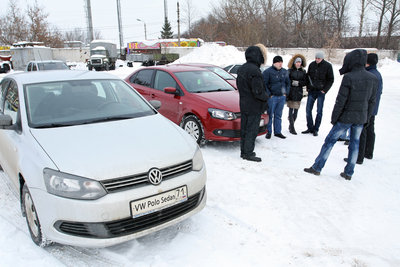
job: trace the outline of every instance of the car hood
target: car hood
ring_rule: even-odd
[[[196,93],[196,97],[197,97],[201,100],[206,102],[210,104],[209,107],[212,108],[216,108],[225,110],[233,112],[240,112],[239,101],[239,94],[237,90],[233,90],[235,91],[224,91],[214,92],[200,93]]]
[[[192,159],[197,145],[191,137],[181,129],[160,114],[133,119],[66,127],[39,129],[31,129],[31,133],[60,171],[97,180],[101,180],[126,176],[146,172],[153,167],[161,168],[180,163]]]

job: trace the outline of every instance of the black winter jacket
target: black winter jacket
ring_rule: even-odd
[[[312,91],[323,91],[327,93],[333,84],[334,80],[334,76],[332,66],[329,62],[323,60],[318,64],[314,61],[309,65],[307,75],[308,77],[307,82],[308,82],[307,86],[307,90]]]
[[[363,49],[356,49],[346,55],[340,73],[344,75],[336,100],[332,114],[331,123],[334,124],[338,122],[350,124],[364,124],[368,122],[373,113],[376,99],[376,94],[378,87],[378,80],[375,75],[365,70],[365,66],[367,58],[367,52]]]
[[[296,86],[291,85],[289,94],[287,98],[288,101],[301,101],[303,97],[303,88],[306,84],[306,71],[302,68],[297,69],[293,67],[289,69],[289,77],[292,84],[292,81],[298,81],[300,85]]]
[[[259,47],[255,46],[251,46],[246,49],[245,55],[247,62],[241,66],[238,70],[237,77],[237,85],[240,97],[240,107],[241,113],[245,113],[253,115],[260,114],[266,110],[268,97],[267,96],[263,77],[260,68],[261,64],[265,61],[261,51]]]

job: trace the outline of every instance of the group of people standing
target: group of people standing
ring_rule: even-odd
[[[266,48],[261,44],[248,47],[245,53],[246,62],[238,71],[237,83],[240,96],[241,122],[241,157],[246,160],[260,162],[261,158],[256,156],[254,150],[258,129],[258,124],[261,113],[267,110],[269,115],[266,138],[270,139],[272,135],[272,125],[274,136],[279,138],[286,139],[282,132],[282,115],[285,103],[288,105],[289,132],[296,136],[295,123],[303,94],[303,89],[306,88],[308,93],[306,108],[307,129],[301,133],[317,136],[322,119],[325,96],[332,86],[334,81],[334,76],[332,66],[329,62],[325,61],[323,52],[316,52],[315,59],[305,71],[306,59],[302,54],[295,54],[288,63],[288,70],[282,67],[283,61],[282,56],[274,56],[273,65],[261,73],[260,66],[266,63]],[[357,49],[346,55],[339,74],[344,75],[332,114],[331,122],[333,126],[325,141],[320,153],[311,167],[303,170],[319,176],[333,146],[346,130],[350,130],[349,154],[345,160],[347,164],[344,170],[340,175],[350,181],[356,163],[361,157],[372,158],[375,137],[374,128],[374,117],[377,113],[380,96],[382,92],[382,79],[376,68],[378,59],[376,53],[367,54],[366,50]],[[317,102],[317,114],[314,121],[312,113],[315,102]]]

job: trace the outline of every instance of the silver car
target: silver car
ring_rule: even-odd
[[[27,64],[26,69],[26,71],[38,71],[57,70],[65,70],[69,69],[68,65],[64,62],[60,60],[45,60],[41,61],[31,61]]]
[[[54,71],[51,76],[44,72],[19,73],[6,76],[1,83],[0,116],[0,164],[21,202],[22,215],[26,217],[27,225],[33,241],[41,247],[53,242],[89,247],[104,247],[120,243],[161,229],[178,222],[198,212],[205,206],[206,200],[205,184],[206,180],[206,171],[201,152],[191,136],[157,112],[160,102],[156,101],[151,105],[126,83],[110,74],[84,71]]]

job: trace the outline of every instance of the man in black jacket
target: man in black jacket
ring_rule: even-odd
[[[322,118],[325,96],[331,87],[334,81],[334,76],[332,66],[329,62],[325,61],[323,52],[317,52],[315,56],[315,60],[309,65],[307,74],[308,78],[307,80],[308,82],[307,86],[308,94],[306,109],[307,129],[301,133],[305,134],[310,133],[317,137]],[[317,99],[317,113],[315,123],[312,116],[312,112],[314,104]]]
[[[368,122],[372,115],[374,110],[376,98],[376,93],[378,86],[378,79],[372,74],[364,69],[367,61],[367,52],[363,49],[356,49],[346,55],[343,63],[343,67],[339,70],[342,75],[344,74],[332,114],[331,122],[333,126],[331,130],[327,136],[319,154],[314,163],[310,168],[305,168],[304,171],[312,174],[319,175],[334,145],[341,135],[350,128],[350,140],[347,164],[344,169],[344,172],[340,173],[341,177],[350,180],[353,174],[358,154],[360,135],[364,125]]]
[[[246,63],[239,68],[237,76],[237,85],[240,97],[241,125],[241,157],[246,160],[260,162],[261,158],[257,157],[254,152],[255,142],[258,132],[261,115],[266,109],[268,97],[267,96],[263,78],[259,67],[266,62],[266,49],[262,44],[258,44],[255,46],[249,46],[245,52]]]

